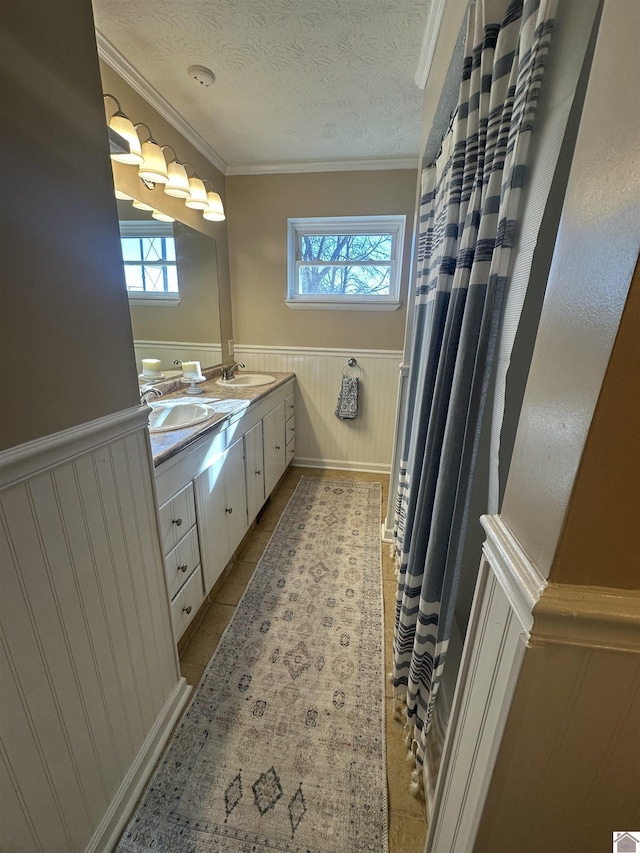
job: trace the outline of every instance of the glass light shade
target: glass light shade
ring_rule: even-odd
[[[189,198],[190,194],[189,179],[185,167],[176,161],[172,161],[167,165],[168,181],[165,185],[164,192],[173,197],[185,199]]]
[[[203,218],[210,221],[222,221],[225,219],[225,215],[222,201],[220,195],[215,192],[209,191],[207,194],[208,204],[207,208],[203,210]]]
[[[115,153],[110,155],[113,160],[127,164],[141,164],[144,159],[142,155],[140,141],[134,126],[130,119],[125,115],[121,113],[115,113],[109,121],[109,127],[117,133],[127,141],[130,149],[130,153]]]
[[[174,222],[175,220],[174,218],[157,210],[153,210],[152,214],[152,218],[153,218],[159,221],[166,222]]]
[[[153,207],[142,202],[137,200],[133,200],[132,205],[136,208],[140,210],[149,211],[153,211],[154,209]]]
[[[139,177],[144,180],[156,183],[166,184],[168,180],[168,175],[166,162],[160,146],[151,140],[147,140],[142,145],[142,155],[144,159],[138,170]]]
[[[208,206],[208,200],[205,186],[202,180],[194,176],[189,178],[190,196],[185,201],[185,205],[190,208],[200,210],[205,210]]]
[[[115,197],[120,200],[127,201],[133,201],[132,197],[120,190],[116,188],[114,191]]]

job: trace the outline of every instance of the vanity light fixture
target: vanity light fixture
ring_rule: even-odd
[[[189,180],[185,166],[179,161],[176,153],[172,146],[166,145],[162,145],[162,149],[163,155],[166,149],[170,149],[174,156],[172,160],[167,163],[168,180],[164,187],[164,191],[167,195],[178,198],[185,199],[189,198],[190,194]]]
[[[116,97],[108,93],[103,95],[103,99],[110,98],[114,100],[117,106],[117,110],[111,117],[108,122],[108,126],[127,141],[130,151],[114,153],[110,155],[113,160],[127,164],[141,164],[144,158],[143,157],[139,138],[132,122],[121,109],[120,103]]]
[[[203,180],[196,175],[189,178],[190,195],[189,198],[185,199],[185,205],[190,208],[204,211],[208,206],[207,192]]]
[[[139,177],[147,184],[166,184],[168,181],[167,165],[161,148],[155,140],[149,127],[144,123],[137,123],[135,126],[136,132],[140,127],[144,127],[148,133],[148,137],[142,144],[142,155],[144,159],[138,170]]]
[[[150,212],[154,211],[153,207],[143,202],[134,199],[132,202],[133,207],[137,208],[137,209]]]
[[[212,189],[207,192],[207,198],[208,202],[207,206],[202,213],[204,219],[211,221],[222,221],[226,219],[222,200],[219,194]],[[210,182],[205,180],[204,183],[211,185]]]
[[[151,216],[155,219],[159,221],[166,222],[170,223],[175,222],[175,219],[167,214],[165,214],[160,211],[153,209]]]
[[[119,189],[115,188],[114,192],[116,199],[126,201],[133,201],[133,198]]]

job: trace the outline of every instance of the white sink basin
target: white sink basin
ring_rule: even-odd
[[[173,401],[162,401],[150,403],[151,411],[149,418],[149,429],[150,433],[168,431],[187,428],[193,426],[206,420],[216,413],[214,408],[206,403],[187,400],[175,400]]]
[[[233,379],[225,380],[221,378],[215,382],[222,387],[253,387],[270,384],[276,381],[275,377],[267,374],[239,373]]]

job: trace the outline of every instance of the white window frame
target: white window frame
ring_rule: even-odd
[[[172,224],[158,221],[138,220],[120,221],[120,237],[174,237]],[[135,306],[158,307],[174,307],[178,305],[181,299],[179,291],[175,292],[153,292],[135,291],[127,289],[129,304]]]
[[[396,310],[401,306],[400,289],[406,220],[406,215],[386,215],[382,216],[361,216],[294,218],[288,219],[288,283],[286,305],[294,309],[366,310]],[[312,234],[372,234],[389,232],[392,236],[390,279],[389,295],[367,294],[338,295],[334,294],[299,294],[298,289],[300,268],[309,263],[300,260],[301,236]]]

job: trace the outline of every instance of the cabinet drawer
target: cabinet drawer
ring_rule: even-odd
[[[194,525],[189,532],[165,558],[165,566],[170,597],[173,598],[193,572],[196,567],[200,565],[200,558],[197,534],[197,529]]]
[[[295,453],[295,437],[286,445],[286,465],[288,466],[292,461],[294,457]]]
[[[193,486],[191,482],[160,507],[159,513],[160,519],[160,529],[163,545],[163,550],[166,555],[196,522]]]
[[[198,610],[204,597],[201,567],[198,567],[171,603],[171,614],[176,642],[181,637]]]
[[[286,440],[287,445],[294,439],[295,435],[295,416],[291,416],[286,422],[285,428]]]
[[[294,395],[293,393],[286,397],[285,402],[285,418],[287,419],[293,415],[295,410],[294,399]]]

